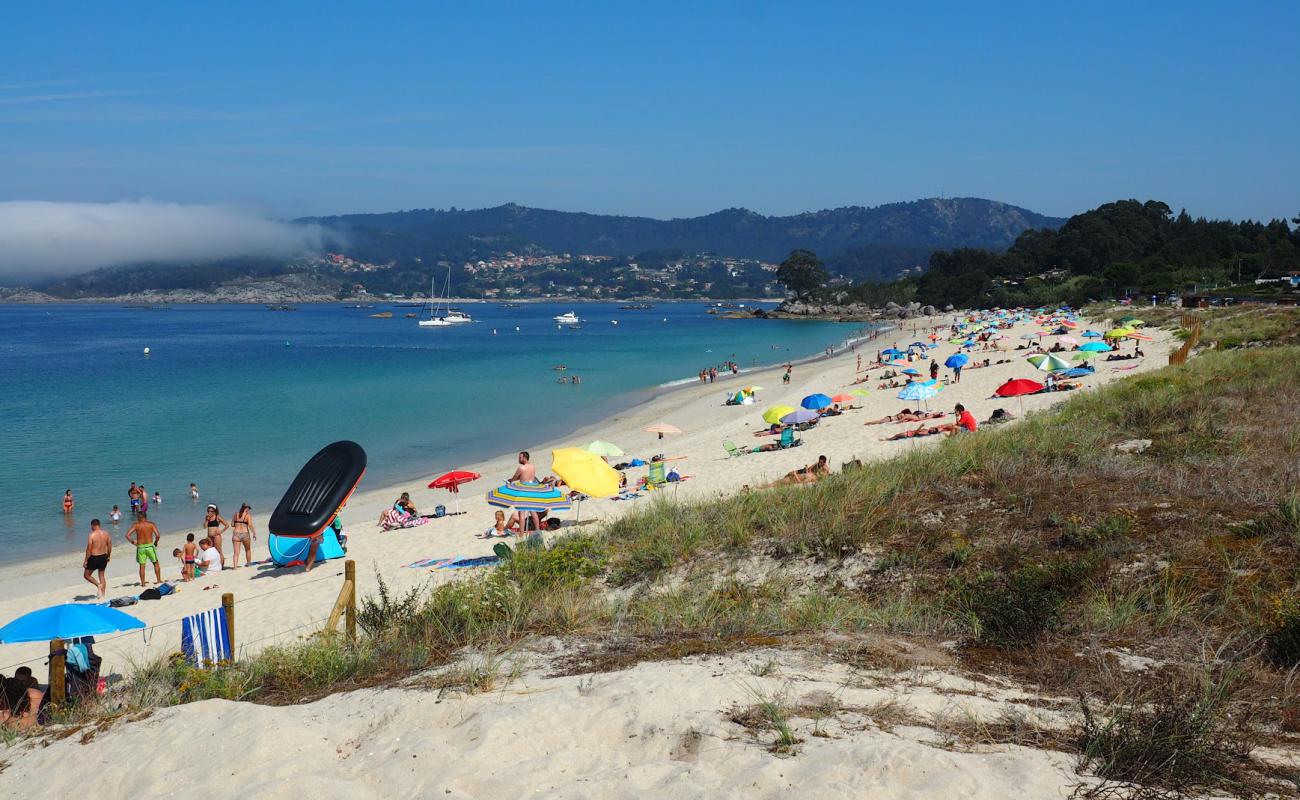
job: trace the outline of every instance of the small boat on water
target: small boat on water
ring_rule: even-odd
[[[285,304],[274,304],[266,306],[269,311],[295,311],[298,309],[294,306]]]
[[[421,320],[417,323],[419,327],[449,327],[455,325],[473,322],[472,318],[467,314],[458,310],[452,310],[449,306],[445,312],[439,314],[439,310],[450,295],[450,286],[451,269],[449,265],[443,295],[439,298],[436,293],[436,284],[432,278],[430,296],[438,298],[429,306],[429,318]]]
[[[573,312],[572,311],[553,317],[553,321],[564,325],[576,325],[581,323],[581,319]]]
[[[393,317],[394,315],[392,311],[385,311],[369,315],[371,318],[382,319],[388,319]]]

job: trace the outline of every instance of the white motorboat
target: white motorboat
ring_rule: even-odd
[[[572,325],[578,324],[582,321],[574,312],[570,311],[552,318],[556,323]]]

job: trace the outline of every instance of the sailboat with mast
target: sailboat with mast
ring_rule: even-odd
[[[449,305],[442,311],[444,303],[449,303],[451,268],[449,264],[443,295],[439,298],[436,294],[436,279],[431,279],[431,286],[430,297],[432,301],[429,307],[429,317],[418,321],[419,327],[446,327],[458,324],[473,322],[473,320],[469,315],[457,310],[452,310]]]

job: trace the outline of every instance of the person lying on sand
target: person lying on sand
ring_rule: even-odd
[[[945,425],[928,427],[923,424],[917,428],[905,430],[888,437],[880,439],[880,441],[891,441],[935,435],[951,431],[953,425]]]
[[[897,414],[893,415],[888,415],[877,420],[868,421],[863,424],[868,425],[873,425],[903,422],[919,422],[927,420],[943,418],[947,412],[939,411],[932,411],[928,412],[914,411],[905,408]]]
[[[822,477],[830,474],[827,457],[821,454],[816,462],[788,473],[780,479],[768,485],[770,486],[806,484],[815,483]]]
[[[1016,419],[1015,415],[1001,408],[993,410],[991,417],[982,424],[991,425],[1004,423]]]

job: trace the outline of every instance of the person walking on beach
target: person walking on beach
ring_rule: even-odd
[[[160,537],[157,527],[147,519],[147,514],[143,510],[138,512],[136,521],[125,533],[125,539],[136,547],[136,556],[139,569],[140,587],[147,587],[146,576],[146,564],[152,562],[157,583],[162,584],[161,569],[157,553],[157,547]]]
[[[68,515],[72,513],[75,505],[73,494],[71,489],[67,489],[62,500],[62,510],[65,515]]]
[[[241,544],[244,550],[246,566],[252,563],[251,541],[256,539],[256,534],[251,515],[251,507],[245,502],[232,520],[233,558],[233,568],[238,568],[238,561]]]
[[[106,584],[105,571],[111,557],[112,541],[107,531],[103,530],[99,519],[92,519],[87,544],[83,566],[84,572],[83,576],[86,581],[97,587],[97,599],[104,599],[106,592]],[[92,576],[95,572],[99,573],[97,577]]]

